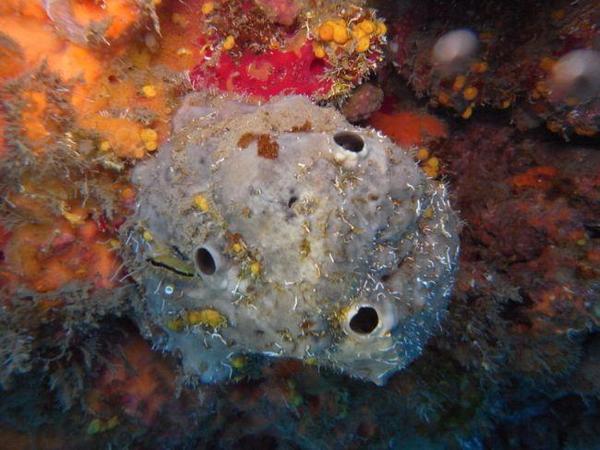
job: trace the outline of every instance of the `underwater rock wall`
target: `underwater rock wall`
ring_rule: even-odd
[[[178,0],[5,0],[0,2],[0,447],[15,449],[145,448],[378,449],[597,449],[600,445],[599,327],[600,323],[600,165],[597,86],[598,10],[595,0],[430,1]],[[183,102],[195,87],[202,92],[244,95],[243,102],[265,102],[267,97],[300,92],[338,107],[352,91],[342,110],[349,120],[368,124],[384,133],[430,177],[426,187],[442,181],[462,221],[460,262],[452,295],[431,309],[445,313],[438,328],[428,318],[421,353],[382,386],[343,374],[323,358],[295,358],[287,333],[277,334],[292,357],[265,356],[274,347],[251,336],[252,348],[238,342],[239,355],[225,355],[228,367],[210,372],[198,356],[199,337],[228,329],[233,335],[241,321],[224,321],[223,297],[206,300],[205,284],[197,297],[158,303],[168,286],[155,291],[158,280],[172,281],[174,293],[187,292],[202,279],[193,260],[197,241],[164,224],[192,224],[215,233],[220,246],[242,254],[214,253],[227,263],[220,280],[234,279],[246,267],[245,288],[256,285],[270,298],[271,262],[291,257],[298,241],[265,260],[256,241],[221,240],[224,232],[204,210],[234,211],[238,207],[224,202],[217,182],[206,195],[190,200],[193,189],[205,181],[180,176],[175,208],[158,202],[174,192],[169,189],[149,195],[163,219],[154,235],[126,222],[139,245],[140,260],[126,265],[121,257],[134,244],[122,227],[141,200],[131,179],[133,171],[148,172],[175,148],[191,154],[219,146],[186,141],[193,118],[231,103]],[[299,129],[273,132],[264,116],[245,139],[241,157],[283,155],[285,148],[269,135],[286,136],[282,144],[298,147],[303,136],[318,133],[299,120]],[[358,287],[334,285],[328,307],[353,304]],[[281,190],[269,210],[298,214],[299,202]],[[270,302],[277,320],[295,326],[294,304]],[[156,252],[163,238],[189,244],[185,252]],[[311,142],[330,141],[342,119],[337,116]],[[433,48],[453,48],[455,31],[467,28],[470,37],[446,56]],[[231,136],[240,132],[237,118],[256,115],[256,104],[231,116]],[[220,383],[201,383],[201,373],[226,378]],[[183,371],[177,342],[182,343],[190,362]],[[388,145],[371,131],[344,128]],[[252,181],[244,173],[227,183],[242,186]],[[258,316],[241,331],[251,331],[266,322]],[[376,251],[353,277],[363,276]],[[375,323],[370,309],[360,327]],[[144,290],[136,280],[144,278],[154,289]],[[166,144],[174,127],[179,140]],[[345,199],[332,192],[330,205]],[[336,327],[336,339],[349,337]],[[360,213],[369,202],[351,207]],[[318,256],[318,239],[309,251]],[[352,362],[341,369],[353,374]],[[275,160],[259,159],[267,167]],[[441,80],[439,68],[449,69]]]

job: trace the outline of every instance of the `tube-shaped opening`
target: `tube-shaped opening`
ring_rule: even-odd
[[[337,144],[346,150],[354,153],[358,153],[362,151],[364,147],[364,141],[360,135],[353,132],[343,131],[335,134],[333,138],[336,144]]]
[[[368,334],[375,330],[379,323],[379,317],[377,312],[374,307],[366,306],[361,306],[351,318],[349,324],[350,329],[356,333],[361,334]]]
[[[216,271],[217,266],[215,259],[211,253],[207,248],[203,247],[198,247],[195,252],[194,258],[197,269],[203,274],[208,275],[213,275]]]

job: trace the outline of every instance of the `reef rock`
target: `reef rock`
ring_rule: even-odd
[[[227,380],[233,373],[240,355],[251,354],[297,358],[380,384],[419,355],[428,338],[439,328],[453,283],[459,247],[456,214],[451,210],[444,185],[425,176],[414,162],[411,154],[374,130],[353,127],[334,108],[321,108],[300,96],[281,97],[261,106],[249,105],[237,100],[196,95],[188,97],[175,117],[173,138],[159,150],[156,157],[135,167],[133,180],[139,187],[137,210],[123,230],[127,263],[143,294],[135,302],[140,329],[159,347],[181,356],[185,373],[209,383]]]

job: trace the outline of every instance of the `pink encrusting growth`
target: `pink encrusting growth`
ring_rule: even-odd
[[[266,99],[282,94],[297,94],[313,96],[323,96],[329,91],[332,85],[332,81],[325,78],[324,74],[327,64],[324,60],[316,57],[311,42],[305,42],[297,51],[274,50],[258,55],[246,50],[240,57],[235,59],[228,53],[222,53],[215,67],[207,67],[203,65],[199,65],[192,70],[191,75],[192,85],[196,90],[208,87],[216,87],[221,90],[257,96]]]

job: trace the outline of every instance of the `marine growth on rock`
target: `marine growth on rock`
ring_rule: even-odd
[[[135,167],[134,180],[140,189],[136,215],[131,218],[124,232],[128,262],[143,291],[136,305],[140,327],[158,345],[181,356],[185,372],[206,382],[226,381],[232,374],[232,360],[240,355],[253,353],[302,359],[308,363],[330,367],[379,384],[419,355],[429,336],[435,332],[446,308],[458,257],[457,217],[450,207],[444,185],[425,177],[408,152],[373,130],[353,127],[334,109],[315,106],[304,96],[283,97],[259,107],[233,100],[199,95],[188,97],[174,119],[175,134],[154,158]]]

